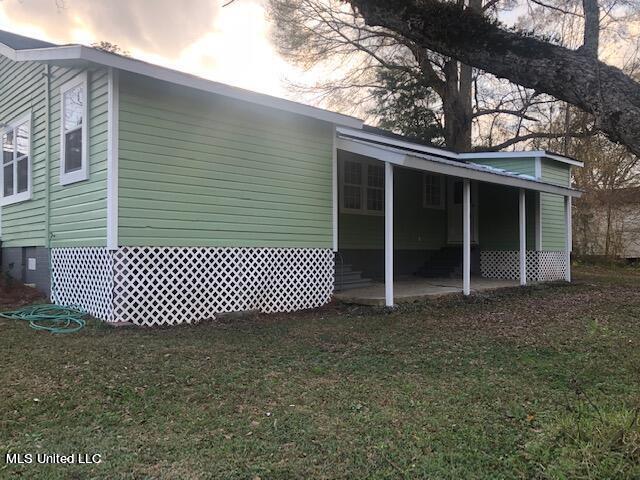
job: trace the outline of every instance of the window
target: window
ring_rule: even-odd
[[[423,176],[423,206],[426,208],[444,209],[444,176],[433,174],[425,174]]]
[[[5,205],[31,199],[31,115],[28,114],[8,126],[2,133],[2,168],[0,172],[1,179],[0,183],[2,192],[1,197],[1,204]]]
[[[87,82],[86,73],[75,78],[61,87],[61,132],[60,149],[61,153],[60,168],[60,183],[64,185],[88,179],[87,150]]]
[[[346,160],[342,162],[341,191],[342,195],[341,201],[342,211],[350,213],[369,214],[383,214],[384,210],[384,166],[374,162]]]

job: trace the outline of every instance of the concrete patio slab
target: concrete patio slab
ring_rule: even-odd
[[[426,299],[430,297],[462,293],[462,278],[429,278],[411,277],[394,280],[394,295],[396,303],[410,303]],[[376,283],[368,287],[347,290],[335,293],[334,297],[342,302],[362,305],[379,306],[385,306],[385,287],[383,283]],[[471,290],[474,292],[519,286],[519,282],[514,280],[506,280],[471,277]]]

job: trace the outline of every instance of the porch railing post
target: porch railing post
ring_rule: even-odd
[[[471,235],[470,212],[471,210],[470,203],[471,196],[470,191],[470,179],[464,179],[463,182],[463,294],[467,297],[470,293],[470,251]]]
[[[393,200],[394,196],[393,187],[393,174],[394,172],[392,163],[385,162],[385,305],[391,308],[394,304],[394,287],[393,283],[394,279],[393,250],[393,228],[394,224],[393,219]]]
[[[519,269],[520,285],[525,286],[527,282],[526,261],[526,215],[525,194],[525,190],[521,188],[519,191]]]
[[[571,261],[572,239],[572,204],[570,196],[565,196],[564,199],[565,206],[564,210],[565,216],[565,226],[566,230],[565,243],[565,260],[566,266],[565,275],[565,279],[567,282],[571,282]]]

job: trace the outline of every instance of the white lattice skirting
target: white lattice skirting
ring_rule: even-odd
[[[248,310],[259,310],[263,312],[286,312],[317,307],[329,302],[333,290],[334,272],[334,258],[332,249],[293,248],[223,248],[191,247],[122,247],[113,252],[103,248],[52,248],[52,298],[55,303],[76,305],[96,317],[109,321],[127,321],[146,326],[189,323],[214,317],[217,313]]]
[[[565,279],[568,266],[565,252],[561,251],[526,251],[526,268],[528,281],[548,281],[561,280]],[[519,251],[482,251],[480,258],[481,273],[483,277],[515,280],[519,279]]]

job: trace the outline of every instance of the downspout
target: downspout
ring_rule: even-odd
[[[50,67],[48,63],[45,66],[44,78],[45,77],[44,85],[45,91],[45,173],[45,247],[48,251],[50,248],[50,107]],[[51,277],[51,273],[49,270],[49,274]]]
[[[50,162],[50,112],[51,108],[50,101],[50,65],[45,63],[44,79],[45,97],[45,157],[44,161],[45,165],[45,240],[44,245],[47,252],[48,263],[49,293],[50,300],[54,301],[54,286],[53,281],[50,244],[51,244],[50,219],[50,185],[51,181]]]

